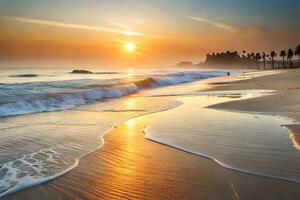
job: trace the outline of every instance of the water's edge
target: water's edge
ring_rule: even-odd
[[[27,182],[26,184],[22,183],[18,184],[12,188],[0,194],[0,198],[10,195],[23,190],[52,181],[70,172],[77,167],[80,163],[80,159],[82,159],[86,156],[94,152],[95,152],[105,145],[105,138],[104,140],[105,135],[109,133],[118,126],[125,123],[130,120],[147,115],[158,113],[173,109],[183,104],[179,101],[174,100],[177,102],[173,106],[160,110],[146,113],[138,115],[134,117],[127,119],[116,124],[103,133],[103,135],[100,139],[102,144],[95,149],[82,155],[78,158],[75,161],[72,165],[65,170],[55,175],[40,179],[35,180],[28,184]]]
[[[162,145],[178,150],[197,156],[214,161],[217,164],[226,169],[241,173],[248,174],[261,177],[270,178],[285,181],[291,182],[295,183],[300,184],[300,181],[295,179],[291,179],[278,176],[275,176],[263,174],[241,169],[236,167],[231,166],[213,157],[203,153],[194,151],[176,144],[172,144],[163,139],[158,138],[150,134],[148,130],[151,127],[147,126],[146,126],[143,131],[145,139],[156,143]],[[279,116],[279,117],[290,121],[291,119],[288,118],[283,116]],[[238,112],[249,113],[247,112],[231,110],[230,111],[234,112]],[[287,126],[289,125],[278,125],[288,129]],[[250,113],[263,114],[265,113],[248,112]],[[228,111],[230,110],[225,110],[221,109],[224,111]]]

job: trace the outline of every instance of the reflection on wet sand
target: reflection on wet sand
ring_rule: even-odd
[[[288,129],[289,133],[289,137],[294,148],[300,151],[300,135],[298,134],[299,132],[299,130],[297,132],[297,128],[298,129],[300,129],[299,127],[300,127],[299,125],[288,125],[286,126]]]
[[[282,179],[287,179],[292,181],[299,182],[300,178],[299,174],[300,170],[299,166],[300,162],[299,152],[292,146],[287,134],[287,130],[279,126],[290,121],[270,115],[264,115],[256,113],[245,113],[230,111],[210,109],[210,105],[222,102],[235,101],[228,96],[220,97],[217,93],[215,96],[181,97],[176,98],[184,104],[174,109],[157,114],[144,116],[147,120],[146,138],[156,142],[198,155],[210,158],[222,166],[228,168],[242,172]],[[294,135],[294,146],[297,146],[297,139]],[[241,100],[252,96],[242,95]]]

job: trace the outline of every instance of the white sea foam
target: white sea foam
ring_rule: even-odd
[[[77,166],[78,161],[72,162],[68,161],[64,159],[63,155],[52,149],[45,149],[21,157],[3,164],[0,167],[0,197],[10,194],[19,190],[51,180],[63,174]]]

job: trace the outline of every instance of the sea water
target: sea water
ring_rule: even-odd
[[[36,69],[20,68],[22,69],[1,69],[0,80],[0,197],[27,187],[53,179],[76,167],[81,157],[101,147],[104,143],[103,135],[115,125],[131,118],[148,113],[173,108],[181,104],[168,94],[157,97],[150,95],[162,89],[169,92],[178,90],[177,86],[188,85],[208,78],[224,76],[228,74],[220,71],[208,71],[175,69],[169,70],[164,69],[138,70],[116,69],[112,70],[102,69],[91,69],[95,74],[71,74],[69,69]],[[186,91],[183,86],[182,92]],[[144,92],[144,95],[139,95]]]

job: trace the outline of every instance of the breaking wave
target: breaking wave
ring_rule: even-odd
[[[51,93],[51,95],[47,94],[22,101],[14,102],[4,103],[0,105],[0,117],[5,117],[19,115],[31,114],[35,113],[57,111],[74,108],[78,106],[97,101],[107,99],[117,98],[130,95],[138,92],[141,90],[174,85],[196,81],[214,77],[224,76],[228,73],[222,72],[213,72],[194,71],[190,72],[182,72],[164,75],[154,75],[150,77],[140,80],[125,84],[117,84],[109,86],[101,85],[97,87],[93,86],[84,90],[76,90],[71,92],[63,93],[59,93],[55,94]],[[37,84],[34,85],[39,89],[39,91],[44,89]],[[45,82],[41,82],[40,85],[45,85]],[[1,86],[5,88],[5,84],[2,84]],[[48,95],[48,99],[44,97]]]

